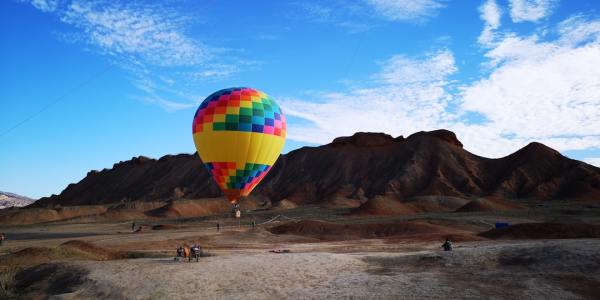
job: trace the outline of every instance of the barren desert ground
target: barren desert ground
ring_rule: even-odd
[[[508,220],[512,224],[537,222],[548,224],[562,218],[565,233],[580,225],[559,209],[527,214],[471,213],[424,214],[407,217],[348,217],[340,213],[318,210],[296,209],[283,212],[266,212],[250,214],[239,223],[224,216],[219,220],[222,229],[217,233],[215,218],[142,222],[144,228],[141,233],[132,233],[130,222],[80,223],[68,222],[2,227],[9,239],[1,248],[0,264],[5,282],[12,272],[14,289],[5,287],[5,296],[31,299],[52,297],[59,299],[312,299],[336,298],[367,299],[440,298],[501,299],[597,299],[600,295],[600,240],[596,238],[545,239],[543,230],[528,231],[524,238],[488,238],[478,235],[490,229],[495,221]],[[205,252],[198,262],[174,261],[176,246],[199,243]],[[577,220],[597,221],[598,213],[587,208],[578,214],[571,209],[568,214],[577,214]],[[439,247],[447,235],[454,241],[454,252],[445,252]],[[289,253],[271,253],[277,249],[287,249]],[[251,218],[258,220],[255,229],[250,224]],[[151,229],[160,222],[164,229]]]

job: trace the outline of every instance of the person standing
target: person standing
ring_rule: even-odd
[[[184,253],[184,248],[180,245],[177,249],[177,255],[175,259],[176,261],[180,261],[178,260],[183,259]]]
[[[220,230],[220,224],[218,221],[216,227],[218,233]]]
[[[2,246],[3,242],[5,238],[5,237],[4,233],[0,233],[0,246]]]
[[[184,253],[183,251],[184,254],[183,254],[184,259],[187,258],[191,257],[190,256],[190,248],[186,246],[183,249]]]
[[[446,240],[442,245],[441,247],[445,250],[443,251],[452,251],[452,244],[450,240],[448,239],[450,238],[446,238]]]
[[[135,222],[132,222],[131,230],[133,231],[135,228]]]
[[[194,257],[198,263],[199,260],[200,254],[200,248],[197,244],[193,244],[191,248],[190,249],[190,253],[189,260],[187,261],[191,262]]]

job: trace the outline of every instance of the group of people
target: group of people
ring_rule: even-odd
[[[194,258],[198,262],[200,257],[202,256],[202,251],[199,245],[195,244],[190,247],[179,246],[177,249],[177,255],[174,260],[179,261],[180,259],[183,260],[187,258],[190,263]]]

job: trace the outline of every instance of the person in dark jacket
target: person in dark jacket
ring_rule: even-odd
[[[194,257],[198,263],[201,254],[201,247],[196,244],[194,244],[190,249],[190,254],[189,259],[190,263]]]
[[[446,238],[446,240],[442,245],[441,247],[445,250],[443,251],[452,251],[452,244],[449,238]]]
[[[177,249],[177,257],[176,255],[175,259],[177,262],[178,260],[183,258],[184,256],[184,248],[181,246],[180,245]]]

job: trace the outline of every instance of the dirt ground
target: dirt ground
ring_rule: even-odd
[[[382,299],[430,298],[501,299],[597,299],[600,295],[600,273],[599,240],[556,240],[550,241],[490,242],[471,242],[458,246],[452,253],[433,250],[398,252],[367,252],[345,253],[315,252],[293,252],[284,254],[264,253],[235,253],[201,258],[199,262],[176,262],[172,258],[136,259],[105,261],[81,261],[65,262],[63,268],[82,270],[82,275],[71,290],[60,290],[59,299],[284,299],[325,299],[329,298]]]
[[[21,226],[0,227],[9,239],[0,249],[0,295],[25,299],[226,299],[413,299],[420,298],[505,299],[525,298],[538,299],[600,299],[600,238],[554,239],[489,239],[478,235],[493,228],[494,222],[503,221],[512,223],[563,221],[599,223],[600,214],[587,212],[575,220],[549,214],[461,214],[422,215],[396,218],[347,218],[343,214],[290,211],[283,216],[277,217],[281,212],[250,216],[258,224],[254,229],[248,219],[239,222],[229,219],[170,220],[164,230],[152,230],[153,225],[138,221],[143,227],[142,233],[131,232],[131,222],[82,223],[51,223]],[[198,262],[174,261],[175,247],[199,243],[207,255]],[[54,256],[38,257],[35,264],[14,266],[14,256],[33,247],[39,253],[47,249]],[[439,248],[445,236],[456,237],[454,252],[444,252]],[[75,250],[64,251],[65,245],[80,245],[71,240],[88,242],[100,248],[93,248],[94,253],[80,252],[90,248],[85,243]],[[127,253],[115,259],[100,255],[101,248]],[[328,221],[324,224],[299,220],[309,218]],[[270,253],[275,249],[287,249],[289,253]],[[280,225],[289,231],[273,230]],[[122,259],[122,257],[141,257],[134,259]],[[218,221],[221,231],[215,230]]]

